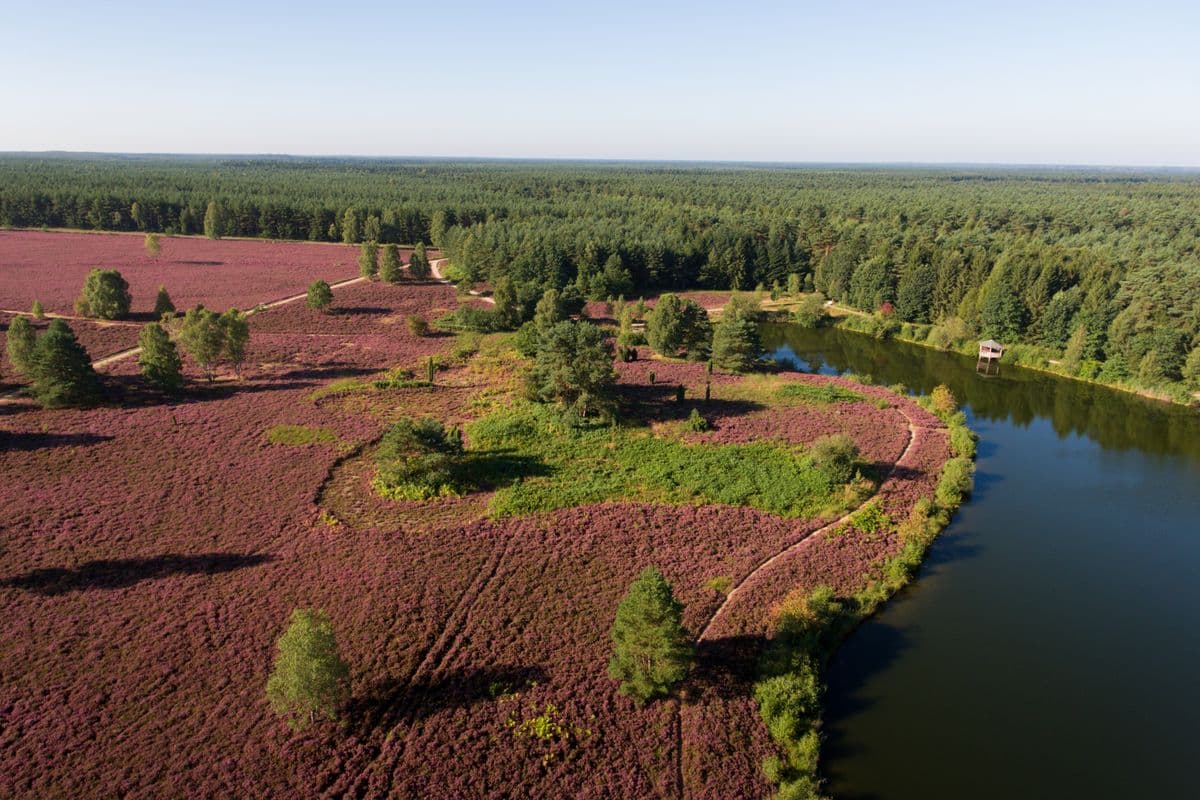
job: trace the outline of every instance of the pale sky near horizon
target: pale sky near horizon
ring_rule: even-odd
[[[355,3],[279,3],[17,2],[0,0],[0,150],[240,153],[855,162],[932,162],[1200,166],[1200,2],[888,2],[609,3],[594,6],[559,2]]]

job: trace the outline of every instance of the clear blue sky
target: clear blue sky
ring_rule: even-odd
[[[307,2],[4,2],[0,39],[0,150],[41,150],[825,161],[997,162],[1200,166],[1200,2],[955,2],[603,3],[453,2],[401,3]]]

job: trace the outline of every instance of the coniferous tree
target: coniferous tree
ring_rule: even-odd
[[[762,348],[756,323],[744,314],[734,309],[727,309],[715,327],[712,343],[712,363],[721,368],[736,372],[745,372],[755,368],[761,356]]]
[[[199,305],[185,313],[179,336],[179,341],[200,367],[209,382],[214,381],[216,367],[225,348],[225,331],[219,315]]]
[[[379,276],[381,281],[388,283],[396,283],[400,280],[401,274],[401,263],[398,251],[397,245],[392,242],[384,246],[380,261]]]
[[[34,318],[40,320],[45,319],[45,314],[43,305],[40,301],[35,299],[32,304],[31,309],[31,313]]]
[[[423,243],[418,242],[410,256],[408,269],[411,277],[415,279],[422,280],[428,279],[431,274],[431,266]]]
[[[620,691],[642,704],[655,697],[666,696],[686,675],[694,659],[693,645],[681,622],[683,607],[674,596],[671,586],[656,568],[649,567],[639,575],[618,607],[611,633],[614,649],[608,668],[610,677],[621,682]]]
[[[165,287],[160,285],[156,297],[154,309],[154,313],[157,318],[161,319],[164,314],[174,314],[176,309]]]
[[[6,347],[9,360],[15,372],[28,376],[32,365],[32,358],[37,338],[36,333],[31,323],[24,316],[17,316],[11,320],[6,335]]]
[[[156,233],[147,233],[144,239],[144,249],[147,255],[151,258],[156,258],[161,252],[160,236]]]
[[[373,242],[367,241],[362,243],[358,260],[360,275],[365,278],[372,280],[376,277],[378,272],[377,257],[378,246]]]
[[[142,376],[148,385],[163,392],[172,393],[179,391],[183,386],[182,363],[175,344],[170,339],[165,329],[158,323],[153,322],[144,326],[139,335],[139,346],[141,350],[138,361]]]
[[[373,215],[368,215],[363,227],[363,237],[364,241],[378,243],[382,234],[380,217]]]
[[[608,403],[616,377],[612,362],[613,350],[611,343],[601,329],[589,323],[565,321],[554,325],[540,334],[533,368],[528,375],[528,382],[533,394],[545,402],[555,402],[572,407],[585,417],[593,410]]]
[[[314,722],[318,715],[332,720],[337,718],[337,706],[349,696],[349,669],[340,656],[331,621],[324,612],[300,609],[293,612],[286,630],[277,643],[277,651],[273,669],[266,686],[267,698],[273,710],[279,715],[288,717],[289,723],[294,729],[303,729]]]
[[[333,298],[331,287],[325,280],[317,280],[310,284],[307,290],[306,301],[306,306],[311,309],[316,310],[325,310],[331,305]]]
[[[100,380],[92,366],[87,351],[79,343],[70,327],[62,319],[55,319],[50,324],[46,332],[39,337],[30,358],[31,395],[44,407],[84,406],[93,404],[99,400],[101,392]]]

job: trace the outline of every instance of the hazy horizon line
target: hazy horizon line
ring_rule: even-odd
[[[80,150],[53,149],[49,150],[0,150],[0,157],[100,157],[201,159],[208,158],[243,159],[278,159],[409,161],[542,163],[651,164],[756,166],[761,167],[871,167],[1093,170],[1200,172],[1200,165],[1106,163],[1073,163],[986,161],[936,161],[902,160],[885,161],[855,160],[782,160],[579,156],[545,156],[348,154],[329,153],[311,154],[278,152],[128,151]]]

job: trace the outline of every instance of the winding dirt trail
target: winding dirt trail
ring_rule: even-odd
[[[438,281],[445,284],[450,285],[451,281],[443,277],[440,270],[440,266],[448,261],[448,259],[442,258],[433,260],[430,263],[431,272],[434,278]],[[489,304],[495,305],[495,301],[492,297],[483,295],[482,293],[475,290],[470,290],[468,294]]]
[[[903,406],[896,405],[896,409],[907,419],[908,440],[903,450],[891,466],[876,492],[864,500],[859,506],[826,525],[816,529],[762,561],[743,577],[727,594],[723,601],[704,623],[696,637],[697,644],[711,639],[715,624],[722,618],[746,587],[754,583],[757,578],[767,572],[775,565],[806,548],[817,536],[849,521],[852,516],[877,499],[885,487],[927,434],[934,429],[918,424]],[[686,743],[682,725],[683,704],[676,702],[675,719],[678,741],[676,760],[676,778],[678,797],[683,800],[688,796],[687,786],[683,776],[683,756]]]
[[[852,516],[860,511],[878,498],[883,488],[892,477],[920,440],[922,433],[928,429],[918,425],[904,410],[896,408],[908,420],[908,440],[904,449],[888,471],[878,490],[857,507],[831,522],[814,530],[797,541],[764,560],[742,578],[727,594],[721,604],[708,619],[697,636],[697,642],[707,640],[713,625],[734,602],[742,589],[774,564],[805,547],[815,537],[849,521]]]
[[[137,356],[141,351],[141,347],[134,347],[114,353],[92,361],[93,368],[98,370],[115,363]],[[267,302],[258,304],[245,312],[247,316],[266,310],[306,299],[307,291],[306,292]],[[330,289],[336,289],[368,280],[360,276],[330,284]],[[18,390],[0,397],[0,403],[17,399],[22,395],[22,390]],[[76,317],[47,313],[47,317],[93,321],[89,318]],[[139,323],[113,321],[114,325],[130,327],[142,327]],[[17,312],[2,312],[33,316],[28,312]]]

